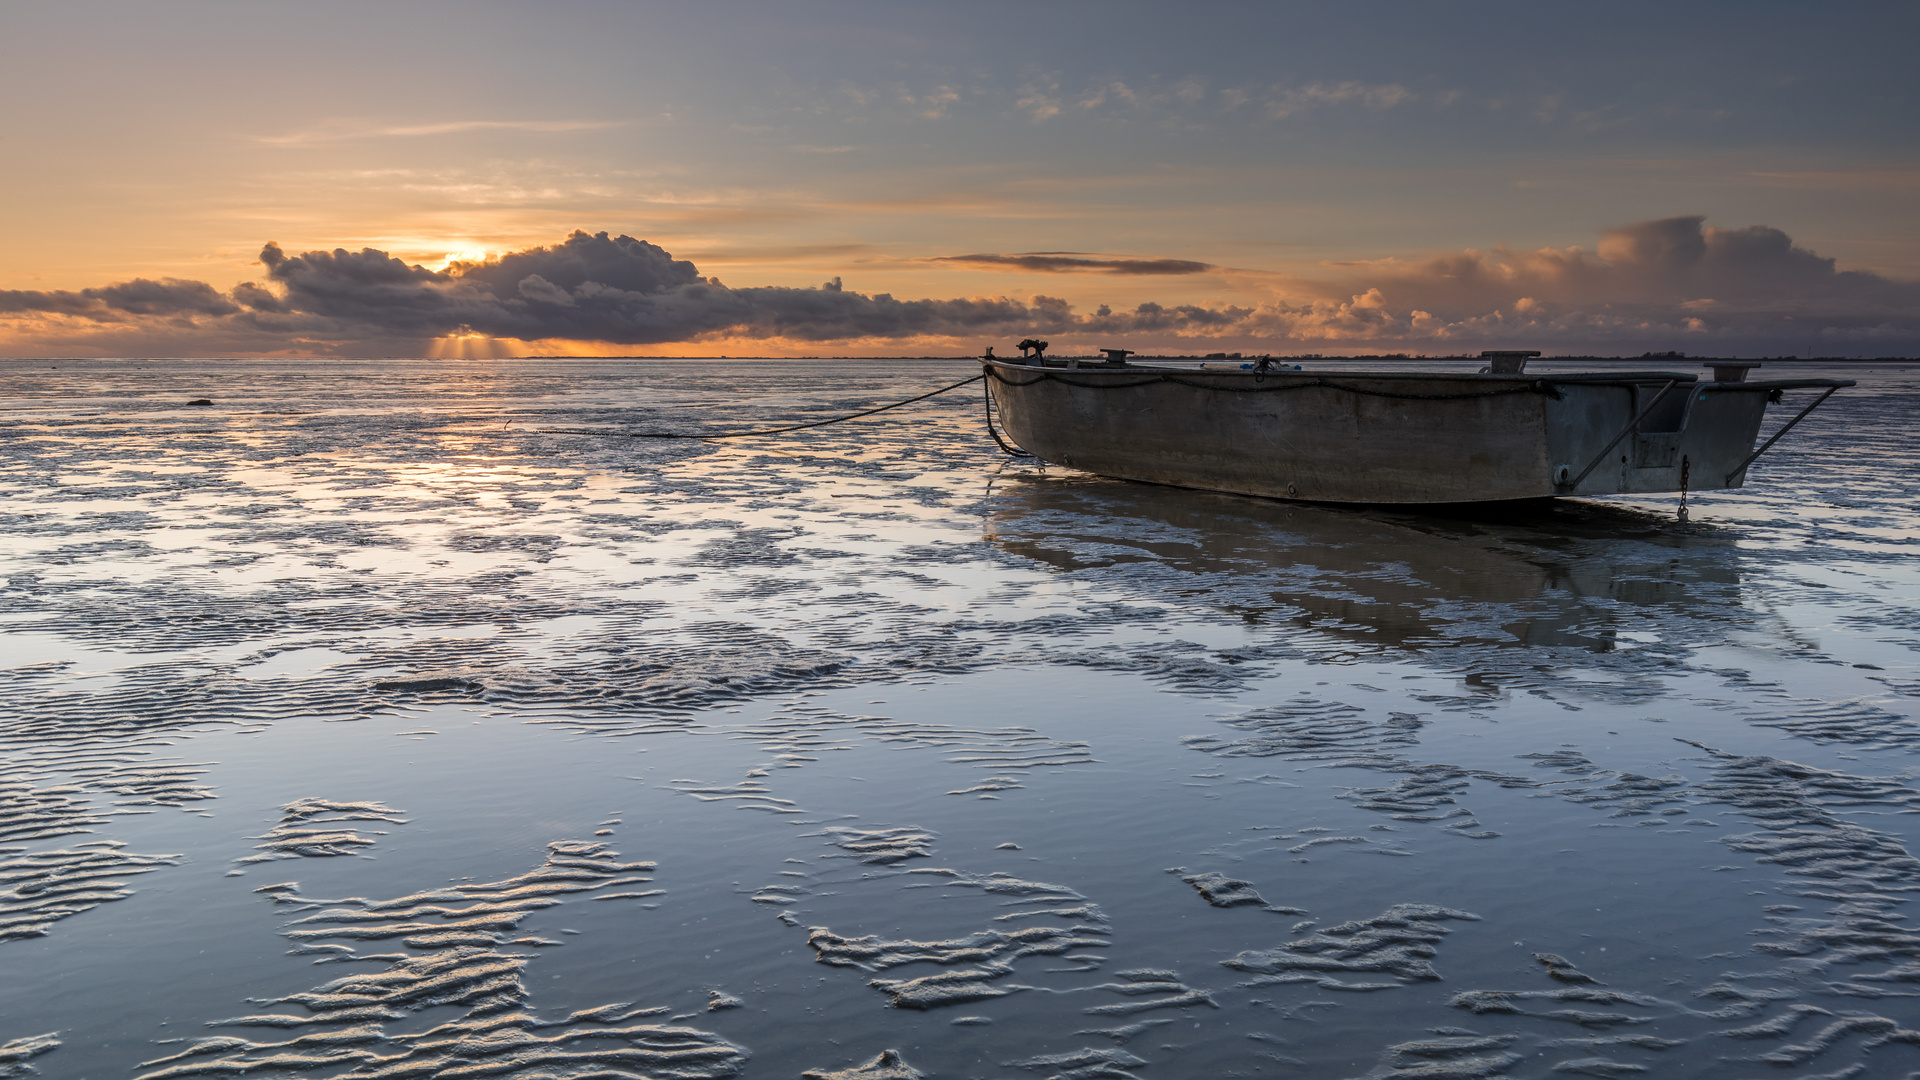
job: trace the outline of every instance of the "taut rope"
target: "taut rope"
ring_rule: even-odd
[[[760,430],[706,433],[631,432],[612,429],[539,429],[543,433],[605,435],[633,438],[688,439],[703,440],[763,436],[825,426],[876,414],[920,401],[984,379],[984,373],[911,398],[848,415],[812,422]]]

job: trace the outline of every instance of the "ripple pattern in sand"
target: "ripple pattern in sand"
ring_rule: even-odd
[[[15,847],[0,848],[0,942],[47,935],[53,923],[85,912],[104,903],[132,896],[126,879],[177,863],[179,857],[135,854],[121,851],[125,844],[117,841],[94,841],[63,849],[31,851]]]
[[[379,965],[373,972],[343,976],[302,992],[252,1001],[258,1007],[295,1006],[302,1012],[261,1012],[211,1021],[210,1027],[285,1030],[291,1037],[267,1040],[229,1034],[197,1040],[177,1051],[143,1062],[138,1080],[243,1074],[270,1069],[280,1075],[413,1076],[562,1076],[723,1078],[737,1075],[748,1056],[742,1048],[698,1028],[652,1020],[670,1010],[615,1002],[548,1020],[530,1012],[525,970],[536,958],[527,948],[560,944],[534,936],[509,937],[525,919],[568,898],[651,880],[652,862],[623,862],[605,843],[552,842],[545,863],[524,874],[495,882],[460,884],[386,900],[308,900],[290,883],[256,889],[300,914],[284,931],[299,953],[318,954],[317,963]],[[428,1008],[450,1006],[463,1010],[462,1016],[420,1031],[391,1031],[388,1027]],[[366,943],[402,946],[406,952],[363,955],[356,950]]]
[[[280,823],[260,838],[259,853],[236,860],[241,864],[306,857],[330,857],[362,854],[375,843],[382,830],[368,830],[373,836],[360,836],[360,822],[407,823],[393,809],[372,801],[342,802],[310,797],[296,800],[284,806]]]

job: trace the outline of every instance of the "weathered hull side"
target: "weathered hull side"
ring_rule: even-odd
[[[1692,375],[1668,373],[1568,376],[1378,373],[1224,372],[1143,368],[1071,369],[989,364],[986,369],[1002,425],[1019,446],[1045,460],[1112,477],[1254,495],[1324,502],[1389,503],[1470,502],[1681,490],[1683,469],[1691,490],[1740,485],[1739,463],[1751,452],[1766,403],[1766,384],[1698,383]],[[1674,385],[1625,439],[1606,449],[1671,381]]]

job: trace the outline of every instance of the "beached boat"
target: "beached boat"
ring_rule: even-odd
[[[1752,363],[1713,362],[1710,380],[1688,372],[1643,371],[1528,374],[1525,361],[1538,353],[1488,353],[1481,372],[1313,371],[1265,362],[1176,367],[1127,363],[1122,350],[1111,350],[1105,363],[985,357],[982,364],[1000,424],[1018,447],[1043,460],[1115,478],[1278,498],[1341,503],[1451,503],[1739,488],[1752,461],[1849,380],[1812,378],[1749,380]],[[1764,444],[1755,446],[1767,405],[1800,388],[1822,391]]]

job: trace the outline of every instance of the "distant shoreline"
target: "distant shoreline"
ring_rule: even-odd
[[[695,355],[677,356],[581,356],[555,354],[496,357],[338,356],[104,357],[0,357],[0,363],[168,362],[285,361],[433,361],[462,362],[553,360],[572,361],[714,361],[719,362],[768,361],[971,361],[981,359],[976,355],[856,356],[830,355],[784,356]],[[1664,353],[1651,353],[1629,356],[1606,356],[1582,354],[1545,355],[1535,358],[1536,362],[1640,363],[1715,362],[1746,362],[1758,364],[1862,363],[1867,364],[1920,363],[1920,357],[1770,356],[1745,357]],[[1475,362],[1484,359],[1477,354],[1432,355],[1388,354],[1135,354],[1132,361],[1254,361],[1263,357],[1293,363],[1316,361],[1366,361],[1386,363],[1433,362]],[[1049,358],[1103,361],[1101,355],[1054,353]]]

